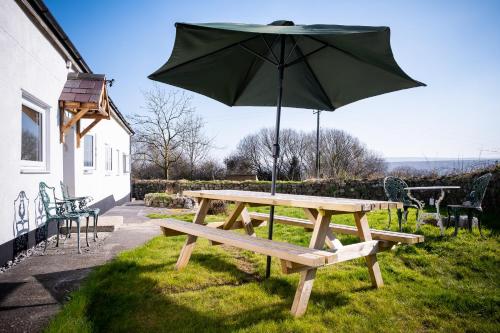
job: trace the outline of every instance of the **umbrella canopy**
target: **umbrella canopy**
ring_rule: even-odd
[[[172,54],[167,63],[152,74],[148,78],[200,93],[230,106],[277,106],[276,90],[279,78],[276,72],[280,61],[282,42],[284,43],[284,68],[282,106],[333,111],[337,108],[361,99],[385,93],[424,85],[406,75],[394,59],[390,45],[390,28],[384,27],[326,25],[294,25],[289,21],[278,21],[268,25],[217,23],[196,24],[176,23],[177,34]]]
[[[386,27],[323,25],[296,25],[290,21],[276,21],[268,25],[217,23],[194,24],[176,23],[177,33],[173,51],[167,63],[150,75],[150,79],[166,83],[202,94],[230,106],[277,106],[273,158],[271,194],[276,193],[277,160],[279,156],[279,131],[282,106],[333,111],[342,106],[361,99],[385,93],[424,85],[405,74],[395,61],[390,46],[390,29]],[[274,206],[270,207],[268,237],[272,240],[274,213]],[[266,277],[270,276],[271,257],[267,257]]]

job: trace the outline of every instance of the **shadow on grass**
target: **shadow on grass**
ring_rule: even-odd
[[[212,271],[225,272],[229,272],[238,282],[238,284],[261,281],[263,279],[256,272],[252,271],[245,271],[243,270],[235,264],[228,262],[213,254],[193,253],[191,257],[190,262],[196,262],[199,264]],[[247,265],[251,265],[251,264],[247,262]]]
[[[165,272],[165,265],[138,265],[132,262],[116,261],[106,266],[99,268],[93,275],[89,282],[81,291],[81,296],[85,297],[86,309],[86,318],[91,324],[93,331],[102,332],[122,331],[135,332],[149,331],[154,332],[175,332],[190,331],[213,332],[230,332],[257,324],[259,321],[282,320],[287,316],[283,309],[288,307],[288,303],[266,306],[254,306],[250,303],[244,306],[245,310],[228,316],[218,312],[213,308],[205,308],[201,304],[187,302],[173,294],[163,293],[156,280],[146,276],[151,272]],[[217,270],[221,269],[230,264],[219,262],[211,255],[209,260],[201,260],[208,265]],[[290,293],[294,289],[288,289],[286,293]],[[233,264],[231,270],[237,269]],[[245,274],[240,271],[240,277]]]

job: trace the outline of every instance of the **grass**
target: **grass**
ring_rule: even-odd
[[[500,237],[491,229],[486,229],[487,239],[481,239],[476,229],[471,235],[463,229],[456,238],[451,237],[452,229],[448,230],[446,236],[439,237],[439,228],[427,225],[421,230],[427,241],[416,246],[398,246],[395,251],[384,252],[378,255],[385,284],[384,288],[377,290],[371,288],[367,270],[362,258],[318,270],[307,314],[295,320],[289,313],[298,279],[298,274],[286,275],[281,274],[278,260],[273,260],[272,278],[264,281],[265,256],[221,246],[210,246],[206,240],[200,239],[188,266],[179,272],[172,269],[186,236],[170,237],[156,237],[143,246],[122,253],[114,260],[94,270],[80,289],[72,294],[71,299],[47,327],[46,332],[307,332],[500,332]],[[311,234],[299,228],[275,224],[275,239],[307,246]],[[387,212],[375,212],[368,215],[371,227],[384,228],[387,224]],[[304,218],[302,210],[291,208],[277,208],[277,214]],[[334,222],[354,225],[352,216],[335,216]],[[357,238],[350,236],[339,236],[343,244],[355,242]],[[412,210],[407,231],[414,232],[415,220]],[[170,216],[185,221],[192,221],[193,214]],[[258,236],[265,236],[267,228],[256,228]],[[209,216],[209,221],[220,221],[224,216]],[[490,217],[489,223],[498,222],[498,218]],[[263,212],[267,209],[254,209]]]

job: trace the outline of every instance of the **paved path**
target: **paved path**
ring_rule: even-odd
[[[159,233],[158,227],[151,224],[145,215],[154,212],[165,212],[165,209],[146,208],[139,202],[116,207],[109,211],[104,215],[113,216],[119,215],[124,217],[124,224],[118,229],[111,233],[100,233],[98,243],[91,242],[91,247],[79,255],[76,251],[75,234],[69,239],[63,241],[59,248],[50,247],[44,255],[33,255],[0,275],[0,332],[38,332],[45,326],[53,315],[58,311],[70,292],[77,289],[80,283],[94,267],[101,265],[112,258],[121,251],[135,247],[144,243]],[[82,241],[82,250],[86,247]]]

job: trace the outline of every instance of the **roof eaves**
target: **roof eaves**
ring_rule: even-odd
[[[24,0],[23,3],[30,6],[43,21],[66,50],[82,70],[85,73],[92,74],[92,71],[79,52],[64,31],[42,0]],[[109,98],[110,105],[115,113],[132,135],[135,133],[132,128],[114,102]]]

